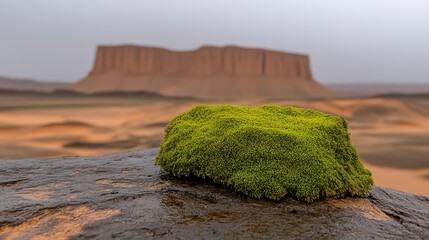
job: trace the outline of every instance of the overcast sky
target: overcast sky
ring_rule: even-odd
[[[246,0],[89,0],[0,0],[0,76],[33,78],[48,81],[74,82],[85,76],[92,67],[96,46],[100,44],[120,44],[127,43],[165,47],[180,50],[197,48],[204,44],[219,45],[240,45],[248,47],[258,47],[310,54],[313,72],[316,78],[323,83],[376,82],[429,83],[429,0],[423,0],[297,0],[293,1],[281,0],[262,0],[258,1]]]

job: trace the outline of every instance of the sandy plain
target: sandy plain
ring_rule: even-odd
[[[158,147],[163,137],[163,129],[173,117],[199,103],[213,104],[222,103],[232,103],[242,105],[255,106],[266,104],[289,105],[314,109],[343,116],[348,120],[351,138],[367,168],[372,171],[376,185],[383,186],[418,194],[429,195],[429,95],[390,96],[359,98],[345,98],[310,100],[272,100],[204,101],[192,99],[177,99],[148,96],[144,95],[80,96],[55,94],[3,93],[0,96],[0,159],[48,158],[62,156],[91,156],[151,147]]]

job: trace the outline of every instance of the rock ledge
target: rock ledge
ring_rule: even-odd
[[[153,162],[159,149],[146,150],[114,154],[100,157],[70,157],[53,159],[0,160],[0,239],[25,239],[36,237],[55,239],[66,237],[73,239],[139,239],[143,238],[178,239],[235,239],[239,238],[276,239],[292,238],[297,239],[322,238],[333,239],[366,239],[370,238],[407,239],[429,239],[429,198],[405,193],[385,188],[373,187],[370,199],[352,198],[319,201],[311,204],[302,203],[291,199],[286,199],[279,202],[252,199],[214,185],[194,180],[177,180],[162,172]]]

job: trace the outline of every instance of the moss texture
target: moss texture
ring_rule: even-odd
[[[164,170],[178,177],[196,176],[202,178],[207,178],[257,199],[262,197],[277,200],[287,195],[308,202],[323,198],[340,198],[346,196],[366,196],[373,183],[370,172],[364,168],[350,139],[347,129],[347,123],[343,118],[307,109],[269,105],[255,108],[229,105],[199,105],[194,108],[181,114],[171,121],[165,131],[165,136],[156,163]]]

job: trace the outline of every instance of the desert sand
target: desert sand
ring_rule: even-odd
[[[30,91],[48,92],[53,91],[57,89],[63,89],[68,88],[69,84],[64,83],[52,82],[43,82],[30,79],[21,79],[11,78],[0,76],[0,91],[3,90],[9,90]]]
[[[163,137],[163,129],[173,117],[199,103],[214,104],[225,102],[213,101],[200,101],[189,99],[180,99],[140,97],[136,95],[125,96],[73,96],[49,95],[1,94],[0,100],[0,159],[45,158],[64,156],[92,156],[143,148],[158,147]],[[241,105],[256,106],[263,104],[276,104],[284,106],[290,105],[315,109],[343,116],[348,120],[352,140],[365,164],[373,173],[376,184],[408,192],[429,195],[429,119],[429,96],[408,97],[362,98],[318,100],[245,100],[228,102]]]

